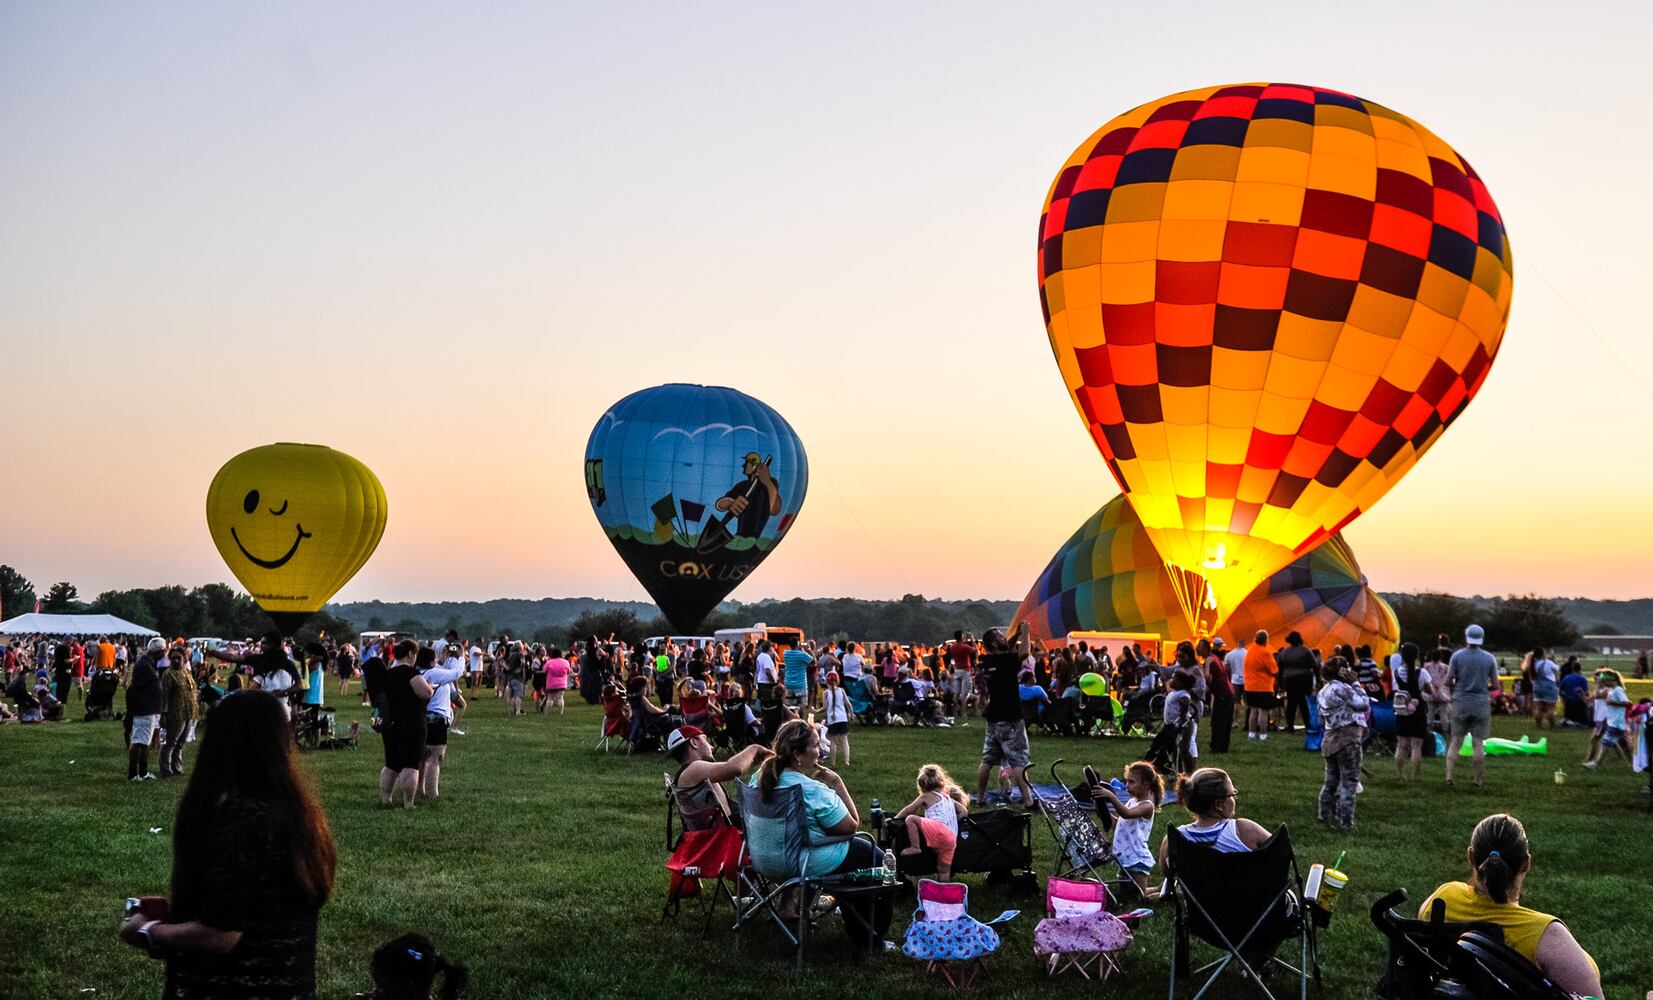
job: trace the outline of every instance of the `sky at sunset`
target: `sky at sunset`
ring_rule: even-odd
[[[287,3],[275,4],[10,2],[0,7],[0,370],[5,387],[0,557],[44,588],[70,579],[85,597],[107,589],[232,580],[209,539],[202,508],[209,480],[231,455],[274,440],[325,442],[366,462],[387,489],[390,523],[377,553],[338,599],[432,600],[585,595],[646,600],[591,515],[580,468],[587,435],[608,404],[665,380],[732,385],[773,405],[804,438],[812,476],[806,505],[783,545],[732,597],[1021,597],[1062,540],[1118,491],[1065,391],[1040,318],[1034,230],[1051,179],[1073,149],[1108,118],[1164,94],[1217,83],[1280,79],[1346,90],[1416,118],[1464,154],[1496,197],[1516,252],[1513,318],[1483,392],[1399,486],[1346,532],[1376,588],[1626,598],[1653,595],[1653,339],[1647,336],[1648,255],[1635,234],[1653,227],[1646,57],[1653,7],[1598,3],[1558,18],[1554,4],[1231,4]]]

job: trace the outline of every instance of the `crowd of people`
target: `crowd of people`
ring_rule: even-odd
[[[248,982],[313,985],[316,913],[330,894],[336,860],[325,816],[293,762],[295,720],[322,702],[331,676],[345,698],[356,682],[384,747],[378,789],[381,806],[406,809],[439,796],[442,764],[469,702],[492,691],[511,717],[565,710],[569,690],[599,705],[636,747],[658,746],[677,762],[677,804],[686,827],[741,826],[754,859],[785,854],[784,831],[746,820],[726,784],[741,781],[762,798],[799,787],[812,839],[810,869],[830,874],[874,868],[881,860],[868,841],[845,837],[865,825],[840,767],[850,766],[849,722],[937,727],[982,725],[983,740],[975,789],[968,791],[933,761],[916,768],[913,800],[893,816],[907,831],[908,852],[934,851],[939,876],[948,878],[962,823],[972,808],[1014,803],[1037,808],[1028,780],[1029,728],[1083,733],[1099,698],[1119,705],[1115,722],[1152,717],[1177,739],[1177,798],[1192,818],[1176,828],[1184,839],[1223,851],[1253,851],[1270,837],[1267,828],[1239,815],[1234,783],[1223,769],[1199,766],[1199,723],[1207,721],[1207,753],[1228,753],[1236,723],[1255,741],[1316,727],[1325,768],[1317,815],[1330,826],[1352,828],[1374,707],[1388,706],[1395,719],[1397,777],[1417,779],[1421,744],[1433,730],[1472,743],[1475,783],[1485,780],[1482,744],[1500,700],[1542,717],[1592,722],[1590,767],[1609,752],[1628,753],[1648,703],[1632,704],[1616,672],[1603,669],[1592,690],[1575,659],[1562,664],[1533,649],[1519,668],[1533,685],[1506,695],[1483,630],[1471,625],[1458,649],[1404,645],[1381,662],[1367,647],[1314,650],[1291,632],[1278,647],[1261,631],[1230,650],[1221,639],[1179,643],[1164,664],[1142,646],[1037,648],[1023,626],[927,647],[827,642],[780,648],[768,640],[638,647],[594,636],[567,649],[510,638],[461,640],[455,631],[426,644],[404,637],[297,645],[274,632],[255,642],[216,646],[124,637],[30,637],[5,647],[6,691],[21,713],[36,711],[17,691],[65,705],[77,694],[88,700],[100,674],[124,687],[128,778],[138,782],[181,775],[198,719],[212,712],[179,809],[171,893],[138,900],[121,936],[168,963],[168,996],[232,994]],[[1512,816],[1485,819],[1470,839],[1468,881],[1446,883],[1430,898],[1445,901],[1450,919],[1485,920],[1505,927],[1513,947],[1575,993],[1599,992],[1594,964],[1557,918],[1520,907],[1520,889],[1532,863],[1525,832]],[[1116,787],[1087,772],[1086,786],[1109,826],[1120,869],[1152,900],[1167,847],[1154,854],[1149,838],[1164,797],[1163,767],[1142,759],[1125,766]],[[463,984],[464,972],[406,956],[434,956],[433,948],[392,944],[375,956],[374,975]],[[887,898],[851,899],[857,926],[884,938],[892,918]],[[1454,781],[1455,752],[1445,758],[1445,781]],[[1573,700],[1595,705],[1586,716],[1567,707]]]

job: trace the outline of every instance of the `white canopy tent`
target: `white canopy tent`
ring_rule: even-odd
[[[25,635],[36,634],[59,635],[127,635],[158,636],[159,632],[108,614],[63,614],[28,613],[0,622],[0,635]]]

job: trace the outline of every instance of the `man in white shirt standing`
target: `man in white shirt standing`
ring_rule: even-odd
[[[763,638],[758,645],[758,651],[755,662],[755,683],[760,704],[766,704],[773,700],[775,686],[777,682],[777,671],[770,641]]]
[[[1247,639],[1241,635],[1236,637],[1236,647],[1224,655],[1223,662],[1229,673],[1231,682],[1235,692],[1234,701],[1236,713],[1245,712],[1244,694],[1245,664]]]
[[[864,662],[859,652],[859,646],[852,643],[845,645],[846,650],[841,658],[842,670],[842,675],[845,680],[854,679],[858,680],[862,679],[864,671]]]
[[[469,674],[467,682],[468,691],[474,696],[474,692],[482,677],[484,664],[483,659],[483,651],[480,645],[480,640],[473,640],[468,652],[468,670]]]

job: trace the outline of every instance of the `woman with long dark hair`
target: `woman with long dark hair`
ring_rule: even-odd
[[[1407,781],[1408,763],[1411,780],[1416,780],[1420,771],[1423,740],[1427,733],[1427,696],[1434,680],[1430,673],[1419,661],[1419,650],[1415,644],[1409,642],[1401,644],[1399,652],[1402,661],[1395,672],[1393,706],[1396,724],[1396,744],[1395,759],[1398,777]]]
[[[214,709],[175,818],[171,895],[142,898],[137,912],[122,924],[121,938],[166,962],[166,998],[260,998],[264,1000],[310,1000],[315,997],[316,916],[332,890],[337,856],[325,813],[298,768],[291,727],[281,702],[272,694],[249,690],[227,697]]]

